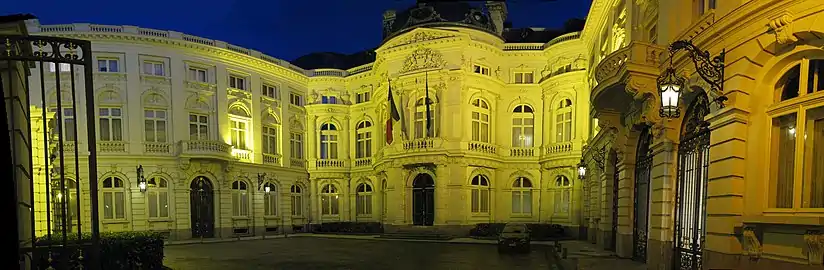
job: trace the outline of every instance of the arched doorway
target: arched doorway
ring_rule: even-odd
[[[209,238],[214,237],[214,198],[213,185],[209,179],[201,176],[194,179],[191,184],[190,189],[190,205],[192,238]]]
[[[434,181],[430,175],[423,173],[416,176],[413,182],[412,202],[413,208],[413,225],[422,226],[432,226],[434,222]]]
[[[704,119],[709,112],[708,100],[706,94],[699,93],[689,107],[683,121],[678,150],[678,171],[676,185],[674,231],[674,252],[673,256],[674,262],[673,267],[685,270],[691,270],[702,269],[702,255],[706,231],[705,227],[706,221],[706,215],[707,173],[709,162],[710,131]]]
[[[634,185],[633,240],[633,260],[641,262],[646,262],[647,252],[649,204],[649,198],[650,180],[653,155],[650,148],[652,137],[648,127],[644,127],[641,132],[639,140],[636,149],[635,181]]]

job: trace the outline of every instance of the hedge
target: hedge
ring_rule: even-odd
[[[100,237],[100,259],[101,269],[163,269],[164,243],[162,234],[154,232],[101,232]],[[67,243],[69,247],[65,249],[59,246],[63,244],[63,234],[53,234],[50,239],[46,237],[41,237],[36,240],[36,246],[47,246],[51,243],[54,248],[37,250],[44,250],[33,255],[38,261],[38,269],[49,269],[49,251],[51,251],[52,267],[56,269],[74,269],[81,265],[83,269],[90,268],[91,233],[84,233],[80,239],[76,233],[67,234]],[[84,257],[80,260],[81,251]]]
[[[342,233],[365,234],[376,234],[383,233],[383,228],[381,223],[375,222],[329,222],[331,223],[312,224],[312,233]]]
[[[530,231],[531,240],[555,240],[568,238],[568,234],[563,226],[557,224],[527,223],[527,226]],[[470,236],[475,237],[483,238],[498,237],[505,225],[505,223],[478,223],[475,227],[470,230]]]

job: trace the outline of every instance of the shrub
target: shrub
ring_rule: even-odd
[[[99,261],[102,269],[163,269],[163,250],[164,244],[162,234],[154,232],[106,232],[100,234],[100,246]],[[45,246],[52,245],[51,249],[40,249],[32,255],[39,261],[38,268],[46,270],[49,266],[49,259],[52,258],[52,267],[59,269],[68,268],[74,269],[81,265],[85,268],[90,268],[91,240],[91,234],[85,233],[80,237],[75,233],[66,235],[67,248],[62,248],[63,240],[62,234],[53,234],[50,240],[46,237],[41,237],[36,240],[36,246]]]
[[[383,229],[382,224],[377,222],[329,222],[331,223],[312,224],[312,233],[353,233],[357,234],[374,233],[382,233]]]

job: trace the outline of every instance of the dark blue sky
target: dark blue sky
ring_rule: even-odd
[[[54,0],[30,2],[9,0],[0,5],[0,14],[31,13],[40,19],[41,24],[86,23],[117,25],[131,25],[162,30],[172,30],[203,37],[220,40],[243,47],[254,49],[275,57],[291,61],[300,56],[313,52],[330,52],[351,53],[374,47],[381,42],[382,12],[388,9],[401,10],[414,5],[415,0],[134,0],[128,1],[94,0],[58,1]],[[553,28],[562,26],[567,19],[575,17],[583,18],[589,9],[592,0],[558,0],[554,2],[543,0],[508,0],[509,18],[514,27],[542,27]]]

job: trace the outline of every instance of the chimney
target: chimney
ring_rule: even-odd
[[[486,6],[489,13],[489,16],[494,27],[495,32],[500,35],[501,35],[504,29],[504,23],[507,18],[507,10],[506,5],[504,1],[487,1]]]
[[[383,38],[385,38],[390,35],[392,28],[392,26],[396,18],[396,11],[394,10],[386,10],[383,14]]]

